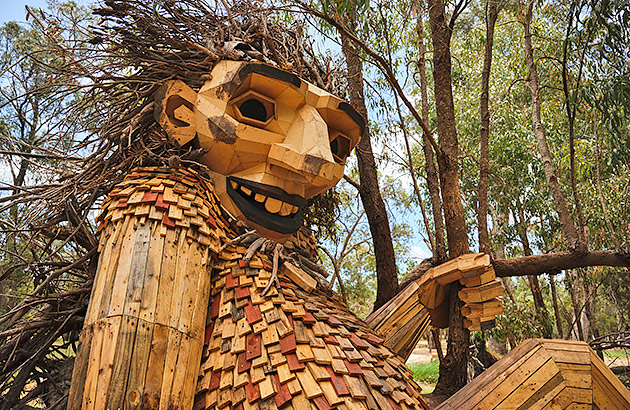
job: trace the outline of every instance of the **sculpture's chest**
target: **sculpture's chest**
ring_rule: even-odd
[[[267,259],[255,257],[248,264],[235,254],[232,258],[218,259],[213,268],[212,296],[208,316],[195,409],[248,408],[279,408],[286,405],[290,408],[316,409],[341,408],[359,409],[421,408],[418,389],[403,363],[391,353],[363,322],[346,309],[334,294],[327,294],[302,282],[294,273],[281,269],[279,273],[280,287],[270,286],[268,292],[262,296],[272,276],[272,262]]]

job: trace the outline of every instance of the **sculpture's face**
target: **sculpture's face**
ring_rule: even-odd
[[[201,162],[210,168],[216,191],[223,204],[230,212],[254,225],[263,234],[276,239],[296,231],[302,224],[302,209],[306,204],[306,200],[334,186],[343,175],[346,158],[359,141],[364,126],[362,117],[347,103],[292,74],[264,64],[221,60],[211,71],[212,78],[196,93],[179,81],[169,83],[156,98],[157,105],[156,116],[161,125],[183,145],[197,136],[198,145],[208,150]]]

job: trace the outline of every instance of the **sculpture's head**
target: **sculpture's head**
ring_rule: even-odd
[[[265,236],[279,240],[297,231],[302,223],[302,211],[308,199],[334,186],[343,175],[346,159],[361,137],[365,121],[348,103],[286,71],[261,63],[222,60],[211,71],[211,77],[197,93],[180,80],[169,81],[156,94],[155,118],[165,131],[182,145],[190,144],[207,150],[201,161],[210,169],[216,192],[225,207],[235,216],[245,220]]]

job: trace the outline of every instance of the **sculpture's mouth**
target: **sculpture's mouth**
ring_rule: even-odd
[[[277,187],[250,181],[236,177],[227,177],[227,192],[231,199],[242,212],[247,219],[263,227],[282,234],[288,234],[296,232],[302,224],[302,209],[307,203],[306,199],[299,195],[291,194]]]

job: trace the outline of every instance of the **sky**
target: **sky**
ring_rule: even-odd
[[[25,4],[36,8],[41,7],[45,7],[47,2],[46,0],[0,0],[0,23],[4,23],[13,20],[21,22],[25,22]]]

